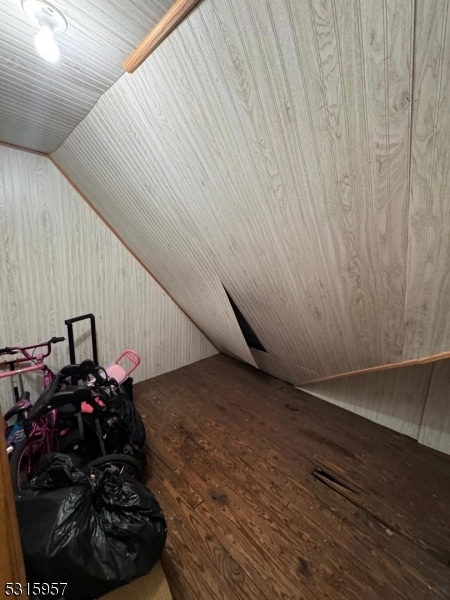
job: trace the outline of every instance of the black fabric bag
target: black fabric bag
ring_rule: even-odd
[[[145,447],[146,437],[144,424],[141,417],[129,397],[123,386],[119,386],[116,392],[111,397],[109,400],[109,404],[113,409],[118,414],[129,431],[130,439],[137,448],[142,449]]]
[[[56,453],[50,459],[50,463],[43,473],[25,490],[17,497],[16,504],[28,583],[67,583],[64,596],[68,600],[92,600],[150,571],[162,553],[167,535],[166,522],[160,507],[150,490],[135,480],[125,478],[112,470],[101,471],[94,469],[87,475],[73,466],[70,457]]]

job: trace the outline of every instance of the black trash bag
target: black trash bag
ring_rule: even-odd
[[[37,478],[15,499],[28,583],[68,583],[63,596],[68,600],[92,600],[150,571],[162,553],[167,535],[166,522],[160,507],[150,490],[137,481],[120,476],[115,468],[103,471],[92,468],[89,475],[73,467],[69,455],[53,454],[47,469]]]
[[[34,477],[30,485],[34,490],[51,489],[60,487],[71,486],[75,484],[86,484],[87,478],[86,473],[80,470],[73,462],[73,458],[66,454],[59,453],[54,453],[44,454],[39,465],[39,474]]]

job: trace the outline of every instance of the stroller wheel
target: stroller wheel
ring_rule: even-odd
[[[85,466],[88,468],[107,469],[109,467],[115,467],[119,470],[119,474],[130,477],[137,480],[141,480],[143,474],[141,464],[134,458],[124,454],[111,454],[97,458],[89,463]]]

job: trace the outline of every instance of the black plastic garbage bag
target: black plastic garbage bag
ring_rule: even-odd
[[[149,572],[162,553],[167,535],[166,522],[160,507],[150,490],[135,480],[124,478],[113,470],[101,471],[94,469],[88,475],[75,468],[67,455],[55,454],[44,472],[16,498],[16,504],[28,583],[67,583],[64,596],[68,600],[91,600],[105,594],[113,589]]]

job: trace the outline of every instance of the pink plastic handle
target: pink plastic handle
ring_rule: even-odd
[[[133,367],[126,373],[129,375],[140,365],[141,359],[140,355],[135,351],[131,349],[125,349],[121,354],[116,360],[115,362],[118,363],[124,358],[126,357],[133,365]]]
[[[129,376],[137,367],[140,363],[141,359],[139,354],[133,350],[127,349],[122,352],[116,360],[116,361],[108,365],[105,369],[109,377],[111,377],[116,380],[119,384],[123,383]],[[125,358],[133,365],[127,369],[118,363]]]

